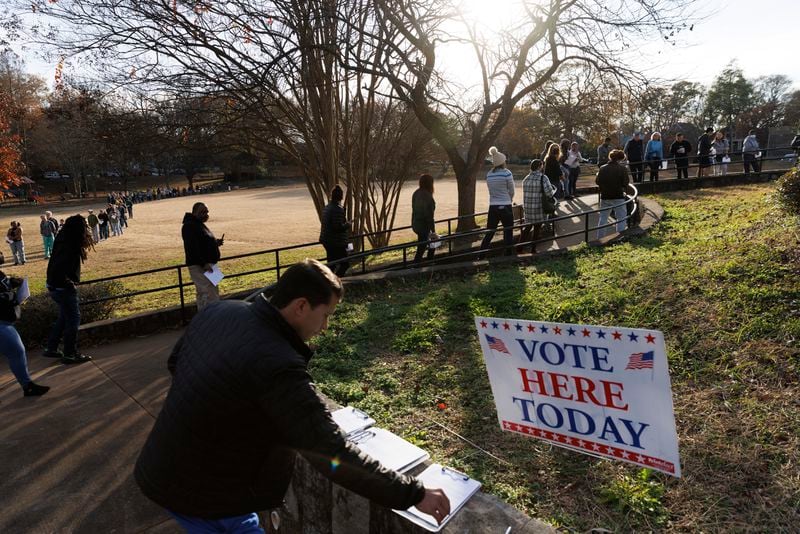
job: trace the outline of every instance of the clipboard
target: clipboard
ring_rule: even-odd
[[[362,451],[388,468],[403,473],[428,460],[430,456],[427,452],[387,430],[373,426],[376,421],[366,413],[356,408],[348,406],[331,413],[332,418],[346,435],[346,439],[355,445]]]
[[[348,406],[332,412],[331,415],[334,421],[346,435],[366,429],[374,425],[376,421],[364,412],[356,408]]]
[[[376,427],[371,427],[352,434],[347,439],[355,444],[360,450],[379,462],[384,466],[395,471],[402,473],[407,471],[427,460],[431,457],[427,452],[387,430]]]
[[[217,263],[211,264],[212,270],[211,272],[203,272],[207,279],[215,286],[219,286],[218,285],[224,277],[224,275],[219,268]]]
[[[441,488],[450,500],[450,514],[446,516],[440,526],[433,517],[420,511],[416,507],[412,507],[407,510],[393,510],[394,512],[420,527],[431,532],[439,532],[469,500],[481,487],[481,483],[458,471],[438,464],[432,464],[417,477],[426,488]]]

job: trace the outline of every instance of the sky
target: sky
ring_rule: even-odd
[[[800,30],[800,0],[717,0],[712,3],[699,2],[708,12],[707,17],[695,24],[693,31],[681,33],[678,47],[655,42],[651,45],[643,43],[642,65],[631,65],[650,76],[674,80],[685,80],[709,86],[713,80],[729,62],[735,61],[749,79],[772,74],[784,74],[794,81],[794,89],[800,89],[800,61],[796,36]],[[16,45],[15,49],[25,60],[28,71],[42,76],[52,87],[56,63],[42,61],[32,52]],[[490,5],[501,11],[511,4],[514,0],[461,0],[469,10],[481,18],[491,16]],[[69,74],[70,64],[66,65],[65,74]]]

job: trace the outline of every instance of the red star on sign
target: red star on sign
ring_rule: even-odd
[[[650,334],[649,334],[645,337],[648,344],[649,343],[654,343],[655,339],[655,337]]]
[[[582,331],[583,336],[586,337],[590,337],[590,331],[588,329],[584,328]]]
[[[617,331],[615,331],[612,335],[615,340],[620,340],[622,336],[622,334]]]
[[[481,327],[483,328],[487,328],[487,322],[484,320],[483,319],[480,323]]]
[[[554,333],[557,335],[561,335],[562,330],[558,327],[557,326],[553,328]]]
[[[503,324],[504,330],[508,330],[510,329],[510,325],[507,323],[505,323]]]
[[[529,332],[534,332],[535,330],[535,326],[531,324],[529,324],[527,328]]]

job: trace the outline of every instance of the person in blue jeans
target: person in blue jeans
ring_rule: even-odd
[[[31,378],[28,369],[25,347],[13,323],[20,317],[20,308],[16,295],[18,287],[22,284],[22,279],[14,277],[8,277],[0,270],[0,353],[8,359],[11,370],[23,390],[23,395],[27,397],[44,395],[50,388],[46,386],[35,384]]]
[[[505,166],[507,157],[492,146],[489,151],[493,167],[486,177],[486,181],[489,192],[489,208],[486,232],[480,246],[481,250],[488,249],[499,223],[503,224],[505,255],[513,255],[513,233],[514,219],[512,209],[512,203],[515,190],[515,186],[512,173]]]
[[[64,364],[83,363],[92,359],[90,356],[80,354],[77,349],[77,334],[80,323],[80,312],[76,285],[80,282],[81,264],[86,260],[89,248],[93,248],[92,235],[85,219],[80,214],[68,217],[57,235],[47,269],[47,280],[46,285],[50,296],[58,306],[59,315],[51,330],[44,355],[45,357],[60,358]],[[63,353],[58,350],[63,336]]]

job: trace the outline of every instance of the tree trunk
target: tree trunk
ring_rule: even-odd
[[[476,181],[479,167],[471,166],[467,166],[457,176],[458,202],[458,213],[459,217],[463,217],[457,222],[456,232],[466,232],[478,228],[474,216],[466,217],[475,213],[476,189]]]

